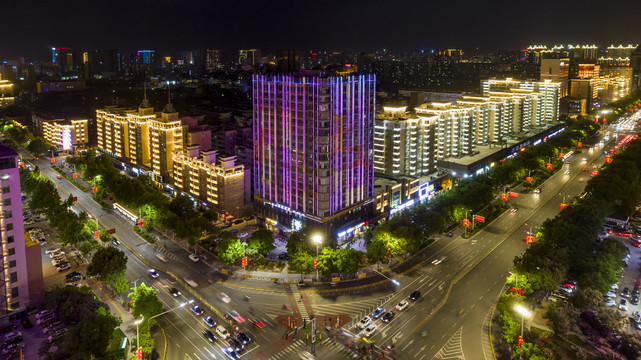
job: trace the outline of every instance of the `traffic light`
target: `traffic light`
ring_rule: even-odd
[[[144,225],[144,219],[141,218],[137,220],[137,226],[139,227],[143,227]]]
[[[317,267],[317,261],[315,258],[313,261],[314,269],[318,268]]]
[[[135,355],[136,359],[142,359],[143,357],[143,349],[144,348],[140,347],[135,351]]]
[[[241,265],[242,267],[246,267],[248,264],[248,256],[247,258],[246,256],[241,259]]]

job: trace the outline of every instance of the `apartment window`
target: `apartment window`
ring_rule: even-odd
[[[8,251],[8,255],[15,255],[15,248],[9,248]]]
[[[9,267],[12,268],[16,266],[16,260],[11,260],[9,263]]]
[[[14,298],[19,296],[19,292],[18,287],[13,287],[11,290],[11,296]]]
[[[13,272],[11,273],[10,274],[10,282],[13,283],[18,281],[18,276],[17,272]]]
[[[2,193],[10,193],[10,187],[8,186],[6,186],[2,188]]]
[[[12,218],[12,211],[8,211],[8,210],[4,212],[4,215],[6,219]]]
[[[11,204],[11,199],[9,198],[3,200],[3,205],[6,206],[10,206]]]
[[[11,304],[11,307],[14,309],[16,309],[20,307],[20,302],[15,302]]]
[[[6,225],[6,230],[9,231],[13,230],[13,225],[14,224],[10,223]]]
[[[8,236],[7,239],[7,243],[13,243],[14,241],[14,236],[12,235],[10,236]]]

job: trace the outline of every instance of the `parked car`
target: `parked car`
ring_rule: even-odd
[[[620,301],[619,308],[621,310],[627,311],[627,301],[625,299],[621,299]]]
[[[200,260],[198,256],[195,254],[190,254],[189,257],[190,260],[194,262],[198,262]]]

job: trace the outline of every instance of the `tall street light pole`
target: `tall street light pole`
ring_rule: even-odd
[[[151,320],[157,317],[173,311],[181,308],[188,304],[191,304],[195,301],[192,299],[187,302],[182,303],[178,306],[168,310],[160,313],[149,318],[148,320]],[[144,317],[142,314],[139,319],[134,322],[136,324],[137,332],[137,349],[141,348],[140,347],[139,342],[139,324],[143,322],[144,321]]]
[[[515,309],[518,313],[522,315],[521,334],[521,339],[523,338],[524,326],[524,319],[526,316],[529,317],[531,313],[526,308],[519,304],[515,306]]]
[[[322,242],[322,235],[318,234],[316,234],[312,236],[312,242],[316,244],[316,261],[318,257],[319,247],[319,246]],[[317,283],[319,280],[319,274],[318,265],[316,265],[316,277]]]

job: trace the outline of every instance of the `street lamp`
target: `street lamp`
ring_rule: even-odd
[[[528,318],[531,314],[531,312],[526,309],[526,308],[519,304],[515,306],[515,310],[520,314],[522,315],[521,334],[521,339],[523,338],[524,324],[524,319],[527,315]]]
[[[173,308],[151,317],[147,320],[151,320],[157,317],[181,308],[188,304],[191,304],[196,300],[192,299],[187,302],[182,302],[184,303],[179,304],[179,306]],[[143,322],[144,320],[144,316],[140,314],[140,319],[134,321],[134,324],[136,324],[137,332],[137,348],[140,348],[139,343],[139,324]]]
[[[137,335],[137,349],[140,347],[139,342],[139,324],[143,322],[144,320],[144,316],[142,315],[141,314],[140,319],[135,320],[134,323],[136,325]]]
[[[379,271],[374,269],[372,269],[376,272],[386,278],[390,280],[394,285],[399,286],[400,286],[400,282],[396,279],[391,278],[385,275]]]
[[[318,257],[319,247],[319,246],[322,242],[322,235],[320,234],[314,234],[312,237],[312,241],[315,245],[316,243],[316,261]],[[318,266],[316,266],[317,279],[317,283],[319,280],[319,273]]]

